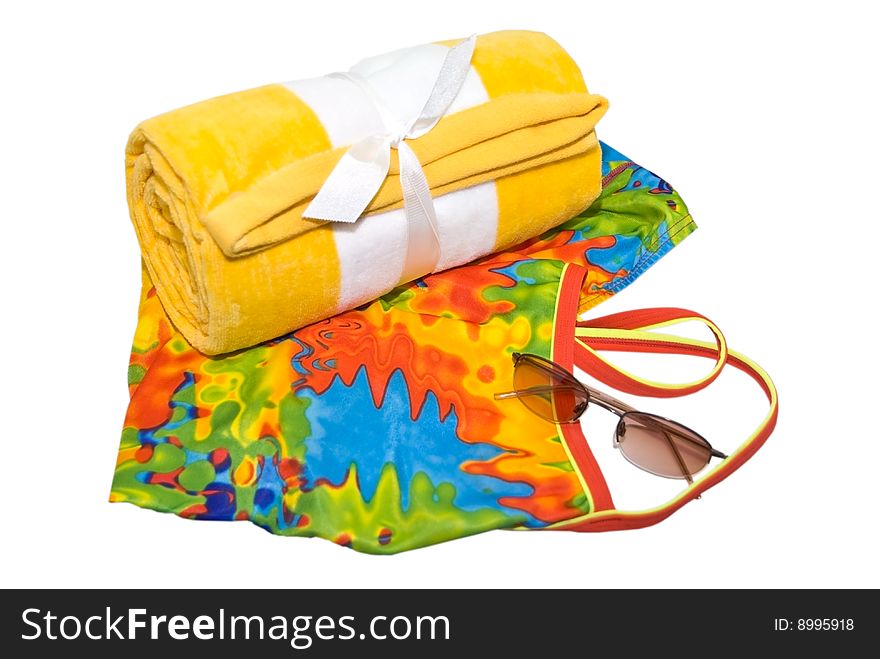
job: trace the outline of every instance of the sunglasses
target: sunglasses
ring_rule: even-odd
[[[614,445],[631,464],[654,475],[675,479],[684,479],[693,484],[693,476],[705,468],[713,457],[723,459],[728,458],[725,454],[713,448],[705,438],[682,424],[657,415],[640,411],[604,393],[588,387],[579,381],[568,371],[554,362],[532,354],[513,353],[514,371],[513,379],[514,391],[494,394],[496,400],[517,398],[533,413],[547,420],[559,423],[576,423],[591,402],[619,416],[614,437]]]

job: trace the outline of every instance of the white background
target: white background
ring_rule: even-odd
[[[737,2],[722,10],[716,3],[551,1],[335,2],[151,2],[4,3],[0,13],[2,89],[0,132],[2,271],[2,528],[0,585],[149,587],[514,586],[878,587],[878,364],[876,247],[879,234],[876,15],[873,2]],[[653,529],[607,534],[495,532],[389,558],[366,557],[324,541],[274,537],[248,524],[192,522],[107,501],[127,394],[125,379],[139,288],[139,256],[124,197],[123,150],[129,130],[142,118],[221,93],[344,69],[360,58],[397,47],[505,28],[541,29],[556,38],[579,61],[591,90],[608,96],[612,108],[599,127],[601,138],[666,178],[683,194],[701,229],[598,313],[655,305],[685,306],[704,312],[723,328],[732,346],[758,360],[773,375],[781,394],[780,424],[766,447],[733,477]],[[639,401],[640,406],[680,418],[729,451],[765,411],[757,389],[734,373],[697,396],[680,401]],[[638,502],[669,483],[644,478],[609,450],[609,424],[598,411],[586,428],[620,503]]]

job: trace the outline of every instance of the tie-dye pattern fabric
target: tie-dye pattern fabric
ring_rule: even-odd
[[[552,356],[557,314],[570,263],[586,268],[577,306],[582,312],[623,288],[695,228],[682,199],[665,181],[603,144],[604,192],[588,211],[536,239],[467,266],[423,278],[372,303],[247,350],[209,358],[192,349],[168,321],[146,275],[129,370],[130,400],[110,499],[195,519],[248,520],[278,535],[318,536],[370,553],[394,553],[496,528],[541,528],[591,511],[591,492],[574,467],[556,429],[519,405],[493,399],[494,392],[509,389],[512,373],[511,351]]]

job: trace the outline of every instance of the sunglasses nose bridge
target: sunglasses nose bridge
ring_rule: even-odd
[[[588,407],[589,401],[589,395],[587,394],[583,399],[578,401],[573,409],[573,414],[575,420],[581,417]]]
[[[623,419],[620,419],[617,424],[615,430],[613,434],[612,442],[613,448],[618,449],[620,448],[621,441],[625,435],[625,423]]]

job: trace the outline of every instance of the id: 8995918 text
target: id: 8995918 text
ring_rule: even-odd
[[[775,618],[773,627],[774,631],[850,631],[854,630],[854,620],[851,618],[799,618],[797,619]]]

